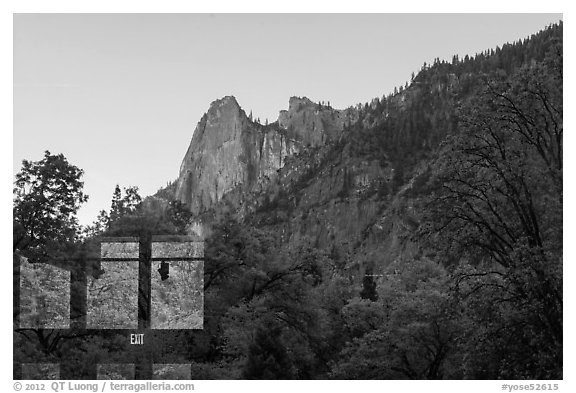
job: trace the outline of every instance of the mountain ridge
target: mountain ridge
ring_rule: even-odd
[[[242,220],[248,217],[260,225],[279,225],[292,242],[308,241],[321,248],[344,248],[346,252],[358,251],[358,246],[367,242],[381,249],[377,244],[388,244],[388,250],[399,247],[400,230],[405,231],[413,226],[404,196],[425,183],[430,174],[426,167],[446,135],[455,132],[458,123],[457,108],[477,91],[483,83],[483,74],[492,67],[505,76],[526,63],[527,59],[541,61],[561,32],[561,25],[541,31],[538,37],[503,46],[462,60],[454,58],[452,63],[438,60],[422,69],[406,87],[400,87],[396,93],[342,110],[333,109],[329,104],[315,103],[305,97],[290,97],[287,110],[281,110],[277,121],[266,125],[250,120],[233,96],[226,96],[213,102],[197,126],[183,161],[173,197],[189,207],[195,217],[191,226],[197,232],[208,233],[211,223],[216,222],[227,212]],[[383,240],[382,232],[387,230],[390,235]],[[366,255],[374,255],[373,251],[361,252]]]
[[[192,358],[194,374],[202,378],[363,379],[562,379],[562,263],[562,137],[563,133],[562,24],[550,27],[531,38],[468,58],[425,65],[409,84],[384,97],[338,112],[328,105],[295,96],[275,123],[263,125],[251,119],[232,96],[216,100],[199,123],[182,165],[179,179],[158,195],[169,200],[166,229],[201,233],[205,241],[204,289],[205,297],[204,330],[192,332],[184,358]],[[182,200],[192,211],[179,210]]]

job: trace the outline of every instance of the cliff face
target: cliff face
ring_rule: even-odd
[[[339,139],[345,124],[350,122],[354,117],[354,111],[349,109],[342,111],[333,109],[327,105],[315,104],[307,98],[291,97],[289,101],[289,109],[280,111],[278,122],[279,126],[286,130],[289,137],[300,141],[306,146],[310,146],[314,147],[323,145],[329,141]]]
[[[416,248],[403,238],[413,230],[410,212],[411,206],[405,197],[408,186],[395,188],[394,183],[398,167],[384,156],[376,158],[358,152],[348,139],[354,139],[352,135],[346,134],[342,143],[307,149],[292,159],[279,171],[279,176],[250,216],[250,223],[258,228],[274,228],[274,232],[280,234],[286,243],[294,245],[304,244],[327,251],[341,259],[352,261],[348,267],[352,276],[361,277],[363,269],[368,266],[375,271],[379,271],[373,262],[378,261],[380,268],[385,267],[399,255],[410,255]],[[417,168],[414,173],[418,173],[424,169]]]
[[[208,111],[198,123],[191,142],[181,165],[178,179],[176,185],[175,197],[189,207],[193,214],[197,216],[211,209],[233,190],[237,198],[246,193],[260,190],[277,176],[277,171],[285,165],[286,159],[306,146],[318,146],[341,135],[346,117],[346,113],[315,104],[306,98],[291,97],[288,111],[281,111],[278,121],[267,126],[251,121],[233,96],[227,96],[212,103]]]
[[[280,236],[284,244],[294,248],[305,245],[330,252],[334,260],[342,262],[353,277],[362,277],[364,269],[377,273],[398,257],[410,257],[421,251],[417,234],[423,201],[433,187],[438,185],[438,175],[432,165],[446,136],[457,132],[459,106],[474,98],[485,82],[475,73],[502,66],[506,57],[506,69],[497,71],[510,74],[526,60],[510,61],[515,54],[509,47],[501,53],[453,63],[438,63],[419,72],[410,85],[398,92],[346,110],[336,110],[327,105],[313,102],[307,98],[291,97],[287,110],[281,111],[277,122],[264,126],[249,119],[233,97],[225,97],[214,102],[198,124],[190,146],[184,158],[174,192],[165,191],[190,207],[194,217],[188,229],[199,234],[209,235],[211,223],[230,213],[244,223]],[[546,46],[532,45],[530,57],[543,62],[547,51]]]
[[[209,110],[200,121],[196,128],[190,145],[182,163],[176,189],[176,198],[188,205],[194,213],[211,206],[221,198],[222,194],[244,180],[245,168],[238,164],[239,158],[242,154],[241,134],[247,122],[244,114],[233,97],[226,97],[212,103]]]
[[[416,84],[403,93],[363,107],[336,110],[327,105],[314,103],[307,98],[291,97],[287,110],[281,111],[277,122],[265,125],[252,121],[241,108],[234,97],[225,97],[212,103],[208,111],[199,122],[181,166],[174,197],[189,207],[195,217],[188,229],[200,235],[209,235],[211,224],[227,212],[260,228],[269,227],[291,245],[307,244],[342,255],[354,255],[356,274],[377,260],[384,267],[399,255],[408,255],[418,247],[406,240],[415,227],[411,212],[413,202],[406,195],[411,179],[425,170],[428,155],[454,121],[447,114],[452,113],[451,90],[447,87],[425,89]],[[435,113],[435,119],[427,119],[427,113]]]
[[[194,217],[188,229],[202,236],[209,235],[211,224],[228,211],[241,220],[247,219],[259,228],[269,227],[289,244],[307,244],[342,255],[353,255],[358,267],[379,260],[384,267],[398,255],[413,252],[414,247],[404,239],[414,228],[410,212],[411,206],[403,191],[410,179],[425,168],[425,158],[434,142],[430,137],[450,128],[451,120],[437,115],[433,126],[410,116],[418,108],[427,108],[432,103],[452,108],[448,87],[434,94],[415,85],[405,92],[369,106],[336,110],[327,105],[314,103],[307,98],[291,97],[287,110],[281,111],[277,122],[265,125],[252,121],[241,108],[235,98],[230,96],[214,101],[198,124],[181,166],[174,193],[175,198],[189,207]]]

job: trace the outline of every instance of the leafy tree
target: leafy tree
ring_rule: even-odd
[[[186,228],[190,223],[193,215],[187,206],[178,200],[174,200],[169,202],[167,212],[168,220],[174,224],[177,229],[178,233],[182,234],[186,234]]]
[[[24,160],[21,171],[17,174],[14,185],[13,228],[13,251],[14,283],[15,287],[29,281],[30,277],[25,277],[27,269],[21,270],[24,258],[33,263],[39,262],[62,265],[67,262],[69,257],[74,258],[80,246],[78,241],[80,229],[76,216],[78,209],[88,198],[83,192],[82,170],[68,162],[62,154],[53,155],[47,150],[42,160],[35,162]],[[15,325],[15,348],[14,357],[19,362],[37,362],[41,360],[52,362],[63,342],[76,336],[76,334],[45,328],[38,324],[38,328],[21,328]],[[50,276],[50,282],[37,282],[33,280],[34,285],[40,285],[43,290],[43,296],[48,300],[55,301],[47,298],[59,295],[48,289],[53,283],[54,276]],[[14,308],[14,316],[20,315],[20,308]],[[54,318],[63,317],[66,312]]]
[[[339,311],[345,300],[344,284],[338,279],[328,279],[330,263],[322,253],[310,247],[283,248],[278,234],[265,229],[255,228],[245,223],[241,224],[230,217],[216,226],[206,243],[205,284],[205,326],[202,334],[211,336],[212,347],[211,352],[216,359],[231,361],[246,379],[266,374],[268,378],[291,378],[306,379],[326,370],[329,359],[337,354],[343,344]]]
[[[13,192],[13,250],[33,260],[44,260],[51,254],[78,239],[79,227],[76,214],[81,204],[87,200],[88,196],[83,193],[82,170],[68,162],[63,154],[53,155],[47,150],[42,160],[33,162],[24,159],[21,170],[16,176]]]
[[[332,365],[330,376],[334,378],[357,379],[429,379],[458,378],[461,355],[457,344],[461,336],[459,318],[449,297],[449,277],[445,269],[430,260],[403,260],[397,261],[387,268],[384,281],[379,288],[379,299],[375,302],[364,299],[353,298],[342,310],[346,323],[354,339],[349,341],[339,357]]]
[[[461,110],[461,132],[449,140],[437,165],[441,186],[431,200],[431,210],[425,227],[430,237],[430,246],[444,256],[443,263],[463,265],[455,273],[459,297],[469,310],[477,334],[470,352],[485,354],[473,360],[469,368],[472,376],[494,378],[560,378],[562,367],[562,147],[562,58],[560,49],[551,52],[545,62],[526,66],[507,79],[492,78],[482,93]]]

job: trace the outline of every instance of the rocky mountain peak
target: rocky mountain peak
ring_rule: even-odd
[[[323,145],[330,140],[337,139],[340,135],[349,116],[348,111],[342,111],[334,109],[328,105],[323,105],[319,103],[315,103],[306,97],[296,97],[294,96],[289,99],[289,105],[288,110],[282,110],[279,115],[278,122],[279,126],[286,130],[290,138],[301,141],[307,146],[319,146]]]
[[[208,113],[214,113],[232,111],[240,112],[241,110],[240,106],[234,96],[226,96],[216,100],[211,103],[209,108]]]
[[[289,100],[289,109],[287,109],[291,112],[296,112],[306,107],[311,107],[315,108],[319,105],[315,103],[310,100],[310,99],[306,97],[302,97],[292,96]]]
[[[209,210],[233,190],[251,191],[275,175],[277,170],[284,165],[286,157],[298,150],[298,142],[286,137],[286,132],[277,127],[265,127],[251,121],[233,96],[226,96],[213,102],[196,127],[192,140],[182,163],[176,187],[176,198],[187,205],[196,216]]]

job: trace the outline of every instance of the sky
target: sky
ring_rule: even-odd
[[[389,93],[410,79],[411,74],[436,58],[450,60],[455,53],[463,57],[519,39],[525,38],[562,19],[560,14],[161,14],[14,14],[13,22],[13,173],[20,171],[22,159],[40,160],[45,150],[64,154],[72,164],[84,169],[84,190],[91,198],[79,211],[80,224],[89,225],[102,209],[108,210],[115,185],[123,187],[138,186],[142,196],[150,195],[177,177],[179,168],[197,123],[212,101],[227,95],[234,95],[244,110],[261,119],[276,120],[280,110],[287,108],[290,96],[306,96],[314,101],[329,101],[334,108],[345,108]]]

